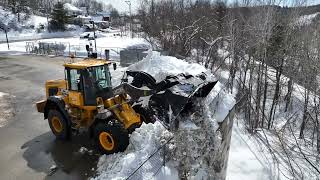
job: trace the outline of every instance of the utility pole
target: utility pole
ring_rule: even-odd
[[[49,3],[49,2],[47,2],[45,6],[44,5],[46,12],[47,25],[49,25],[48,9]]]
[[[7,27],[6,27],[1,28],[0,26],[0,30],[1,29],[5,32],[6,36],[6,40],[8,48],[9,51],[10,49],[9,42],[7,34]]]
[[[8,50],[10,50],[8,38],[7,33],[6,27],[4,30],[6,35],[6,39],[8,48]]]
[[[97,52],[96,39],[95,26],[95,25],[94,21],[90,21],[91,24],[93,24],[93,29],[94,35],[93,39],[94,37],[95,48],[96,53]]]
[[[131,38],[133,38],[133,34],[132,21],[132,12],[131,5],[131,1],[127,0],[128,1],[124,1],[128,4],[129,8],[130,18],[130,24]]]

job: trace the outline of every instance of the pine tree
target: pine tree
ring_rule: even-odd
[[[51,19],[49,27],[49,30],[54,31],[65,31],[66,29],[65,24],[67,24],[69,22],[70,18],[67,14],[67,12],[64,8],[64,4],[60,2],[58,2],[58,3],[54,5],[54,8],[51,14]]]

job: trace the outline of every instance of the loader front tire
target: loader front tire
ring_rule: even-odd
[[[70,128],[69,128],[65,118],[62,115],[59,111],[52,109],[53,110],[49,110],[48,117],[48,122],[51,129],[53,133],[56,137],[56,138],[61,140],[65,140],[69,139],[70,135]]]
[[[103,154],[112,154],[117,152],[121,152],[125,151],[129,143],[129,137],[128,132],[121,123],[115,120],[112,120],[107,123],[103,122],[97,124],[95,127],[94,135],[95,141],[98,147]]]

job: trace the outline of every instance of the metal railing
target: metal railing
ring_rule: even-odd
[[[160,172],[161,168],[165,166],[167,156],[166,151],[167,146],[171,141],[173,138],[172,136],[166,143],[161,146],[152,154],[142,163],[137,167],[137,169],[132,172],[126,179],[127,180],[139,180],[144,179],[145,174],[148,173],[150,177],[154,177]]]
[[[28,54],[44,55],[53,56],[58,56],[71,57],[69,56],[78,57],[86,57],[88,56],[85,45],[71,45],[70,43],[66,43],[58,42],[60,43],[47,41],[45,42],[26,42],[26,46],[25,47]],[[104,59],[106,58],[105,51],[105,50],[109,50],[109,58],[112,60],[120,61],[120,52],[126,48],[118,47],[106,47],[98,46],[97,49],[97,54],[98,58]],[[129,50],[134,51],[139,51],[144,50],[146,49],[134,48]]]

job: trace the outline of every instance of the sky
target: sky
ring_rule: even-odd
[[[129,7],[127,3],[125,1],[127,0],[99,0],[100,2],[104,2],[106,4],[110,4],[114,7],[120,12],[126,13],[129,12]],[[132,7],[132,11],[134,12],[138,9],[141,0],[130,0],[131,2]],[[320,4],[320,0],[306,0],[308,4],[309,5]],[[293,2],[297,0],[295,0],[281,0],[279,1]],[[228,0],[226,1],[230,3],[235,0]],[[258,0],[251,0],[253,2]],[[304,0],[298,0],[301,1],[306,1]],[[241,0],[237,0],[240,2],[241,2]],[[289,3],[289,7],[290,5],[292,3]],[[279,0],[275,0],[277,1]]]

